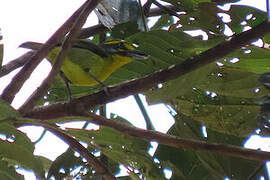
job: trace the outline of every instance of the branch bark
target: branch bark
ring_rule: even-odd
[[[139,93],[157,86],[156,85],[181,76],[197,69],[208,64],[213,62],[218,59],[225,56],[230,53],[239,48],[240,48],[262,36],[270,32],[270,22],[266,21],[261,24],[249,30],[236,35],[229,40],[221,43],[218,45],[196,56],[187,59],[183,62],[170,67],[151,74],[150,75],[114,86],[111,86],[107,88],[108,93],[104,90],[94,93],[90,95],[75,99],[70,102],[63,102],[52,104],[48,106],[44,107],[39,107],[30,112],[25,116],[29,117],[34,117],[40,119],[46,119],[62,117],[68,115],[70,109],[76,109],[77,106],[82,104],[87,109],[95,107],[95,106],[111,102],[115,100]]]
[[[47,129],[60,138],[68,144],[70,148],[71,148],[75,151],[77,151],[81,154],[80,155],[87,159],[87,161],[97,172],[97,174],[99,174],[103,176],[105,180],[117,180],[115,176],[111,174],[107,168],[98,160],[97,160],[95,156],[82,145],[75,139],[71,137],[62,130],[59,129],[61,128],[56,128],[46,125],[42,125],[43,127]]]
[[[136,137],[149,142],[154,141],[160,144],[180,149],[204,152],[213,153],[241,158],[251,160],[260,161],[262,162],[270,160],[270,152],[261,151],[243,148],[242,147],[224,144],[215,143],[211,143],[204,141],[195,140],[183,138],[176,136],[170,135],[155,131],[151,130],[147,130],[131,126],[127,124],[115,121],[110,120],[103,117],[90,112],[82,111],[83,109],[82,107],[75,112],[74,110],[70,116],[80,116],[82,120],[86,120],[88,122],[96,123],[96,124],[109,127],[114,129],[124,134],[131,136]]]
[[[225,155],[237,157],[245,159],[260,161],[265,161],[270,160],[270,152],[267,152],[249,149],[244,148],[236,146],[220,144],[216,143],[211,143],[203,141],[192,140],[166,134],[151,130],[147,130],[130,126],[126,124],[114,121],[112,121],[101,116],[99,116],[93,113],[88,113],[80,114],[77,115],[83,115],[91,118],[92,122],[105,126],[110,127],[124,134],[131,135],[129,136],[137,137],[143,140],[151,142],[151,141],[155,141],[161,144],[165,145],[179,149],[183,149],[197,151],[201,151],[220,154]]]
[[[0,72],[0,78],[8,74],[12,71],[20,67],[21,67],[29,61],[34,54],[36,52],[32,51],[30,51],[17,58],[2,66]]]

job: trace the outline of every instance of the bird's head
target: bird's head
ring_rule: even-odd
[[[117,55],[131,58],[140,59],[147,59],[149,56],[146,54],[142,52],[137,50],[131,45],[124,41],[120,40],[112,40],[114,41],[110,41],[106,42],[100,46],[105,50],[105,51],[107,54],[112,55]]]

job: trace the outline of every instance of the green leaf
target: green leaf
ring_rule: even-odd
[[[18,145],[15,143],[10,142],[2,140],[0,140],[0,156],[6,160],[7,161],[12,162],[17,164],[24,169],[33,170],[37,177],[42,178],[44,177],[44,173],[43,166],[40,160],[33,155],[33,152],[30,151],[26,148],[20,145]]]
[[[15,164],[19,165],[19,167],[30,170],[33,170],[37,177],[41,178],[45,176],[44,175],[43,165],[39,158],[33,155],[34,151],[34,145],[28,137],[22,132],[18,130],[13,126],[7,123],[1,123],[0,126],[0,135],[6,139],[0,139],[0,157],[13,164]]]
[[[24,178],[21,174],[17,173],[14,167],[9,165],[7,161],[1,160],[0,163],[0,179],[7,180],[23,180]]]
[[[67,132],[73,136],[80,140],[88,143],[88,145],[95,149],[101,150],[102,153],[111,159],[132,169],[138,169],[141,174],[149,179],[157,179],[161,176],[162,172],[160,170],[153,161],[152,157],[147,153],[148,147],[148,143],[137,138],[128,136],[120,133],[120,132],[107,127],[101,127],[98,131],[92,130],[83,130],[69,129]],[[120,118],[122,122],[125,119]]]
[[[85,166],[87,164],[82,161],[82,157],[78,157],[74,155],[75,152],[69,148],[67,150],[55,159],[51,165],[49,170],[48,173],[47,178],[51,178],[53,176],[57,179],[63,179],[71,173],[71,170],[75,169],[81,166]],[[61,171],[64,170],[64,172]]]
[[[247,26],[253,27],[261,23],[265,20],[267,19],[267,14],[264,12],[256,8],[248,6],[238,5],[233,5],[229,11],[228,12],[224,12],[226,13],[229,15],[230,15],[231,20],[228,24],[228,25],[231,29],[231,30],[237,34],[242,32],[244,27]]]
[[[0,126],[0,134],[5,136],[8,140],[9,139],[18,145],[19,145],[25,148],[29,151],[33,153],[34,151],[34,145],[31,141],[27,136],[26,134],[17,129],[13,126],[7,123],[1,123]]]
[[[237,158],[234,158],[216,154],[204,152],[194,152],[186,150],[181,150],[169,147],[163,145],[159,145],[155,157],[159,159],[162,168],[168,168],[173,171],[171,180],[180,180],[185,179],[189,180],[202,179],[208,180],[223,179],[228,176],[231,179],[247,179],[249,176],[259,164],[259,163]],[[208,142],[214,142],[230,144],[237,145],[241,145],[243,139],[236,136],[230,135],[225,134],[214,131],[210,129],[207,129],[207,138],[203,137],[201,130],[201,124],[182,114],[177,114],[179,115],[175,116],[176,122],[174,126],[169,130],[169,134],[186,138],[189,138],[207,141]],[[265,175],[266,175],[266,172],[261,172]]]
[[[240,72],[240,70],[252,72],[261,74],[265,72],[269,72],[270,70],[270,64],[268,56],[269,58],[270,53],[269,49],[265,49],[258,47],[252,46],[244,49],[234,51],[234,52],[227,56],[224,60],[220,62],[228,66],[234,67],[239,69]],[[233,62],[234,58],[236,58],[237,62]]]
[[[4,101],[0,99],[0,121],[8,120],[10,119],[14,119],[18,117],[20,117],[20,115],[18,111],[17,111],[9,105],[9,104]]]
[[[220,132],[242,136],[246,136],[253,132],[257,125],[255,118],[260,108],[259,104],[255,103],[254,99],[268,94],[270,93],[261,86],[257,80],[259,75],[249,72],[242,71],[236,68],[224,66],[218,66],[215,64],[210,64],[206,66],[176,79],[163,84],[162,88],[157,89],[147,92],[147,101],[152,104],[161,102],[170,104],[180,112],[191,117]],[[258,92],[254,91],[257,87],[261,90]]]
[[[184,11],[191,12],[191,11],[195,11],[197,9],[195,9],[199,3],[204,2],[209,2],[209,0],[161,0],[168,3],[170,3],[175,6]]]
[[[224,31],[224,24],[218,14],[219,13],[224,12],[219,8],[217,7],[215,3],[206,2],[202,2],[201,4],[200,2],[196,8],[196,11],[181,15],[181,18],[176,23],[172,25],[170,29],[179,30],[183,30],[181,31],[188,30],[202,30],[208,33],[208,35],[212,35],[213,33],[220,34]]]
[[[165,14],[165,15],[160,16],[156,23],[151,27],[151,30],[158,30],[164,28],[166,28],[172,25],[173,21],[173,17],[169,15]]]
[[[117,39],[125,39],[127,37],[139,32],[138,25],[136,21],[131,21],[129,22],[117,25],[113,28],[110,35],[112,40]]]

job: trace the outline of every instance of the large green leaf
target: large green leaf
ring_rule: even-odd
[[[33,170],[37,177],[42,178],[44,177],[44,173],[43,166],[41,162],[38,158],[33,155],[33,152],[30,151],[24,147],[15,143],[2,140],[0,140],[0,156],[6,160],[13,163],[17,164],[24,169]]]
[[[8,121],[12,119],[14,119],[18,117],[20,117],[20,115],[18,111],[17,111],[13,108],[7,103],[4,101],[0,99],[0,121]]]
[[[16,172],[14,167],[9,165],[7,161],[1,160],[0,163],[0,179],[7,180],[22,180],[24,179],[23,176]]]
[[[255,103],[253,99],[267,94],[269,93],[257,82],[258,75],[253,73],[242,71],[238,69],[227,67],[220,67],[215,64],[211,64],[193,72],[163,84],[162,88],[157,89],[147,92],[147,101],[152,104],[161,102],[170,104],[180,112],[202,122],[207,126],[225,133],[241,136],[246,136],[253,132],[256,127],[257,123],[255,119],[260,107],[258,103]],[[262,89],[258,92],[254,90],[258,88]]]
[[[210,0],[161,0],[168,3],[170,3],[175,6],[182,10],[183,11],[187,11],[189,12],[197,10],[195,9],[199,3],[204,2],[210,2]]]
[[[174,24],[171,27],[171,29],[176,29],[184,31],[185,30],[202,30],[208,33],[208,35],[214,34],[212,33],[221,34],[224,30],[224,24],[218,14],[224,12],[219,8],[217,7],[215,3],[202,2],[204,3],[199,3],[197,7],[196,6],[196,11],[181,15],[180,19]]]
[[[27,135],[17,129],[13,126],[7,123],[1,123],[0,126],[0,134],[6,136],[6,138],[12,141],[18,145],[22,146],[28,150],[29,151],[33,153],[34,151],[34,145],[31,141],[27,136]]]
[[[37,177],[41,178],[44,177],[44,172],[43,165],[39,158],[33,155],[34,151],[34,145],[29,138],[25,134],[18,130],[13,126],[7,123],[1,123],[0,126],[0,135],[4,138],[0,140],[0,157],[5,160],[13,164],[19,165],[19,167],[30,170],[33,170]]]
[[[233,5],[229,11],[227,12],[225,11],[226,14],[230,15],[231,22],[227,23],[233,32],[237,33],[237,34],[242,32],[244,27],[247,26],[253,27],[259,24],[265,20],[266,20],[267,16],[266,13],[256,8],[247,6],[239,5]]]
[[[247,179],[249,176],[259,164],[259,163],[237,158],[227,157],[220,155],[215,155],[211,153],[191,152],[193,151],[175,149],[167,146],[159,145],[155,157],[159,159],[160,165],[164,168],[168,168],[172,170],[172,175],[171,180],[180,180],[184,179],[188,180],[203,179],[208,180],[223,179],[228,176],[231,179]],[[219,133],[210,129],[207,130],[207,138],[202,135],[201,128],[201,124],[182,114],[177,114],[179,115],[175,116],[176,122],[174,126],[170,129],[168,133],[174,135],[182,137],[195,139],[202,140],[209,142],[214,142],[230,144],[237,145],[241,145],[243,138],[235,136]],[[260,174],[266,175],[266,172],[261,172]]]
[[[269,60],[270,52],[268,49],[264,49],[257,47],[253,46],[244,49],[238,50],[234,52],[227,56],[224,60],[220,62],[228,66],[230,66],[235,67],[239,69],[239,71],[247,71],[261,74],[265,72],[269,72],[270,70],[270,62]]]
[[[72,170],[86,165],[86,163],[82,161],[82,157],[79,157],[75,156],[75,152],[69,148],[67,150],[55,159],[52,163],[48,172],[47,178],[51,178],[53,176],[57,179],[63,179],[70,174]]]

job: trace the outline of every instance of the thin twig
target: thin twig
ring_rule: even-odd
[[[17,58],[2,66],[0,72],[0,78],[8,74],[12,71],[20,67],[21,67],[29,61],[34,54],[34,51],[30,51]]]
[[[87,159],[87,161],[96,171],[96,173],[101,175],[107,180],[117,180],[114,175],[112,175],[109,171],[100,161],[96,159],[96,157],[83,146],[78,141],[67,134],[62,130],[59,129],[61,128],[56,128],[51,126],[45,125],[42,126],[47,129],[54,134],[60,138],[64,141],[75,151],[79,152],[81,156],[82,156]]]
[[[143,8],[144,14],[147,16],[149,14],[150,10],[150,8],[152,4],[155,0],[149,0],[144,4]]]
[[[38,139],[34,142],[33,141],[34,145],[35,145],[41,141],[44,137],[46,134],[47,130],[45,128],[42,133]]]
[[[266,21],[259,25],[249,30],[236,35],[230,40],[223,42],[216,46],[196,56],[187,59],[183,62],[170,67],[170,68],[161,70],[147,76],[117,85],[113,86],[107,87],[107,91],[110,91],[109,96],[104,89],[90,95],[75,99],[74,98],[71,102],[63,103],[64,102],[52,104],[44,107],[39,107],[34,110],[27,115],[27,117],[35,117],[39,119],[46,119],[62,117],[68,114],[68,109],[74,108],[79,104],[83,104],[86,109],[89,109],[99,105],[111,102],[115,100],[139,93],[145,91],[154,87],[158,84],[176,78],[193,71],[201,67],[213,62],[218,59],[223,57],[237,49],[245,45],[270,32],[270,24]]]
[[[146,22],[145,13],[144,13],[142,5],[141,0],[138,0],[139,4],[141,17],[144,29],[145,32],[149,31],[148,30],[147,23]]]
[[[163,5],[156,1],[152,2],[161,9],[162,9],[168,13],[170,15],[172,15],[178,17],[180,20],[180,17],[174,9],[171,9]]]
[[[151,120],[148,114],[144,105],[143,104],[141,99],[138,94],[135,94],[134,97],[136,101],[143,116],[146,123],[146,129],[149,130],[155,130]]]
[[[60,72],[60,69],[64,61],[64,59],[69,50],[72,46],[78,36],[81,29],[92,10],[96,7],[100,0],[93,1],[91,0],[87,0],[84,6],[83,10],[77,18],[72,28],[67,37],[63,43],[62,48],[58,55],[54,64],[48,76],[43,82],[41,86],[31,95],[21,107],[19,111],[23,114],[32,109],[35,105],[38,100],[47,92],[49,87],[58,73]]]
[[[259,174],[261,170],[265,167],[265,163],[264,162],[260,164],[251,174],[247,179],[248,180],[254,180],[258,174],[258,172]]]
[[[81,12],[84,6],[83,4],[64,24],[60,27],[44,45],[43,47],[34,54],[26,65],[13,77],[11,82],[4,90],[1,96],[2,99],[9,103],[11,103],[17,93],[21,88],[25,82],[30,76],[33,71],[37,66],[58,43],[62,41],[65,36],[67,32],[69,32],[75,20]]]

